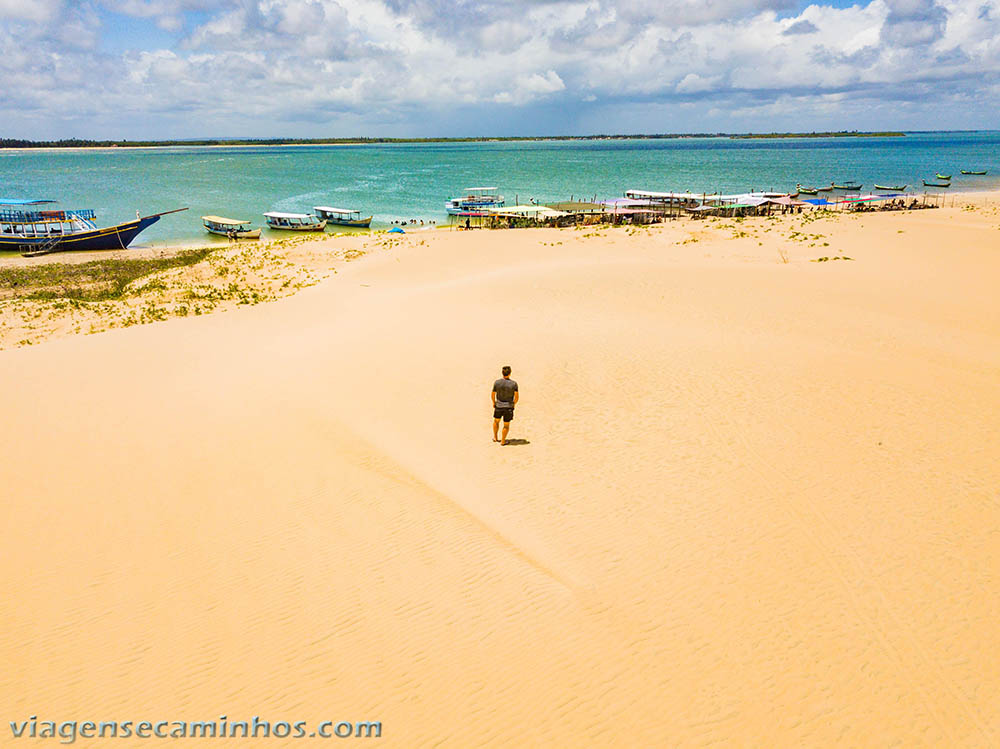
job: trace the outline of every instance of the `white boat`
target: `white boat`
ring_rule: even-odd
[[[208,232],[234,239],[259,239],[261,232],[261,228],[253,228],[248,220],[240,220],[211,215],[202,217],[203,224]]]
[[[315,206],[314,211],[319,218],[327,220],[331,224],[355,227],[366,228],[370,227],[373,216],[362,216],[361,211],[356,209],[346,209],[323,206]]]
[[[497,192],[498,187],[470,187],[463,190],[466,194],[461,197],[449,199],[445,204],[447,213],[451,215],[477,215],[481,213],[488,213],[490,209],[504,206],[504,197]]]
[[[270,229],[289,231],[324,231],[327,221],[311,214],[288,213],[282,212],[267,212],[263,214]]]

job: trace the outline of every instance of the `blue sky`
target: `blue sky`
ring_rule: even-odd
[[[855,129],[993,129],[1000,100],[1000,0],[873,0],[869,2],[771,0],[457,0],[0,0],[0,68],[9,95],[0,100],[0,137],[57,138],[130,138],[499,135]]]

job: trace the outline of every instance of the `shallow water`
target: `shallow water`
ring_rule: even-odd
[[[262,222],[261,212],[272,210],[307,212],[316,204],[358,209],[374,214],[373,228],[386,227],[397,220],[447,221],[443,203],[470,185],[497,185],[508,203],[619,197],[627,189],[670,190],[704,192],[759,189],[792,190],[797,183],[814,186],[855,179],[865,185],[904,183],[923,192],[922,179],[933,181],[937,172],[952,174],[952,191],[1000,187],[1000,132],[914,133],[905,137],[733,140],[724,138],[404,144],[345,146],[265,147],[174,147],[170,148],[0,152],[0,198],[57,198],[65,208],[88,207],[98,210],[100,226],[186,205],[190,211],[165,217],[141,235],[134,245],[207,241],[199,216],[213,214]],[[989,176],[961,176],[960,169],[989,170]]]

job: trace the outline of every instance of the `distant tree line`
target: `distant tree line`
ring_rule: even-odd
[[[728,137],[736,139],[796,138],[819,138],[842,137],[903,137],[905,133],[897,131],[827,131],[825,132],[779,133],[756,134],[752,133],[732,135]]]
[[[648,140],[705,137],[725,137],[739,139],[766,138],[823,137],[871,137],[904,136],[903,132],[879,132],[838,131],[830,132],[753,134],[713,133],[629,134],[604,134],[573,136],[448,137],[426,138],[388,138],[366,137],[332,138],[206,139],[176,140],[124,140],[118,141],[81,139],[77,138],[41,141],[7,138],[0,138],[0,148],[93,148],[191,146],[264,146],[287,145],[330,145],[420,143],[506,142],[545,141],[628,140]]]

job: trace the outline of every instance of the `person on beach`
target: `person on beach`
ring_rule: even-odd
[[[517,382],[510,378],[511,366],[503,366],[502,371],[502,378],[495,381],[491,395],[494,410],[493,433],[493,441],[506,446],[510,423],[514,414],[514,408],[518,401],[519,395]],[[501,418],[504,423],[501,437],[497,437]]]

